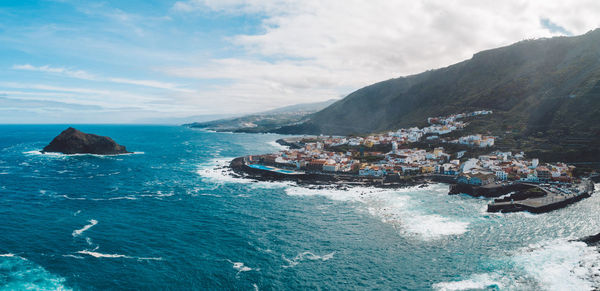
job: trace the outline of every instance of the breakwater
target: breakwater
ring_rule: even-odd
[[[512,212],[527,211],[533,213],[543,213],[548,212],[562,208],[586,198],[590,197],[594,190],[594,186],[592,181],[588,179],[584,179],[579,186],[579,192],[567,193],[560,191],[552,191],[552,188],[538,186],[536,189],[533,189],[538,191],[529,191],[530,196],[526,198],[520,197],[519,201],[511,198],[510,196],[504,199],[497,199],[488,205],[487,212],[504,212],[502,213]],[[538,194],[542,191],[542,195]]]
[[[464,184],[454,184],[450,185],[450,189],[449,194],[466,194],[475,197],[480,197],[491,198],[498,197],[514,192],[527,190],[536,187],[529,184],[519,183],[507,183],[503,184],[494,184],[481,186]]]

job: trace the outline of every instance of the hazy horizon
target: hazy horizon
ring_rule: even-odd
[[[104,1],[100,3],[88,3],[84,1],[56,0],[52,1],[24,1],[0,5],[3,79],[0,83],[0,124],[79,123],[139,123],[143,120],[175,120],[193,116],[227,116],[263,111],[293,104],[319,102],[342,97],[361,87],[380,81],[442,67],[470,58],[476,52],[510,44],[524,39],[582,34],[599,26],[600,3],[589,1],[558,3],[510,1],[490,4],[477,1],[427,1],[415,3],[406,1],[349,2],[345,1],[211,1],[207,0],[171,1]]]

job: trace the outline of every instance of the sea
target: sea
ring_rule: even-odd
[[[0,125],[0,290],[388,290],[591,290],[600,288],[600,254],[597,249],[572,240],[600,232],[600,198],[598,194],[563,209],[544,214],[517,213],[491,214],[486,212],[487,199],[448,194],[448,185],[440,184],[400,189],[305,187],[288,182],[262,182],[232,177],[226,167],[229,161],[238,156],[274,152],[283,148],[274,142],[282,135],[218,133],[176,126],[104,125],[75,125],[82,131],[111,137],[134,153],[114,156],[43,154],[38,152],[68,125]]]

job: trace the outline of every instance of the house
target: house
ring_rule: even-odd
[[[537,173],[537,177],[540,179],[538,180],[547,181],[551,179],[551,174],[550,170],[547,167],[543,166],[539,166],[541,167],[537,167],[536,171]]]
[[[474,174],[471,178],[470,177],[469,184],[474,185],[481,185],[481,186],[493,183],[495,179],[495,175],[487,174]]]
[[[336,172],[340,169],[339,168],[338,164],[334,163],[326,163],[322,165],[323,171],[330,172]]]
[[[494,182],[494,180],[495,176],[490,174],[473,174],[471,175],[467,174],[463,174],[458,177],[457,182],[460,184],[464,184],[480,186],[486,185]]]
[[[498,180],[504,181],[507,180],[508,176],[506,172],[501,170],[500,171],[496,171],[496,173],[495,173]]]
[[[327,162],[324,160],[311,160],[307,165],[307,170],[318,171],[322,171],[323,169],[323,165]]]
[[[377,177],[385,175],[386,173],[385,171],[377,167],[372,167],[374,168],[369,167],[365,167],[365,168],[359,170],[359,175],[362,176],[373,176]]]

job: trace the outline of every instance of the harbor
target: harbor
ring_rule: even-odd
[[[496,199],[488,205],[487,212],[500,212],[505,213],[512,212],[527,211],[533,213],[543,213],[562,208],[588,197],[590,197],[594,190],[594,183],[589,179],[583,179],[579,186],[566,188],[549,185],[543,185],[535,186],[535,189],[541,190],[545,195],[538,197],[531,197],[520,200],[508,199],[506,198]]]

